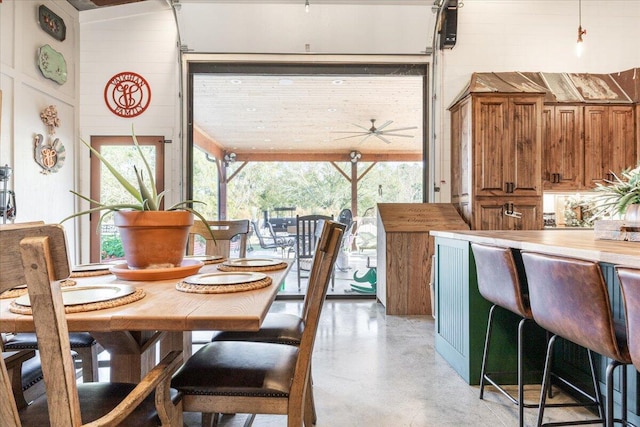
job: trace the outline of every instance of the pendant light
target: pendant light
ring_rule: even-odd
[[[581,0],[579,0],[579,21],[578,34],[576,46],[576,56],[581,57],[584,48],[583,43],[583,36],[586,35],[587,31],[582,27],[581,22]]]
[[[305,12],[308,13],[309,13],[310,6],[309,1],[310,0],[305,0]]]

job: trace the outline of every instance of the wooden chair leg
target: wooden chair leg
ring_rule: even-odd
[[[98,354],[100,351],[99,345],[97,343],[87,347],[79,347],[74,349],[81,358],[81,362],[83,382],[97,382],[99,378],[99,373]]]
[[[317,415],[315,410],[315,406],[313,394],[313,389],[311,380],[309,380],[306,393],[305,399],[304,422],[305,427],[310,427],[314,426],[317,422]]]

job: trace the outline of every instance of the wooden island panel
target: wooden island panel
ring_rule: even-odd
[[[431,314],[431,296],[429,286],[434,245],[434,239],[428,235],[431,230],[468,230],[468,226],[460,216],[452,204],[420,203],[382,203],[378,205],[377,264],[377,297],[385,307],[387,314],[400,315]]]

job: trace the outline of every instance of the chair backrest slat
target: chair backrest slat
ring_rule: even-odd
[[[10,289],[14,287],[26,284],[24,271],[20,257],[19,243],[23,238],[31,236],[49,236],[51,246],[61,249],[55,251],[51,254],[52,258],[51,280],[60,280],[68,278],[71,272],[68,260],[66,241],[62,227],[58,225],[45,225],[39,221],[34,223],[14,224],[4,225],[0,226],[0,231],[3,231],[0,243],[1,252],[0,253],[0,270],[2,273],[0,276],[0,292]]]
[[[80,409],[75,373],[68,336],[69,336],[59,282],[50,280],[54,254],[66,253],[66,249],[59,249],[49,236],[25,237],[20,244],[20,248],[38,342],[38,348],[43,356],[41,360],[47,395],[49,418],[52,426],[61,425],[73,427],[82,425]],[[65,241],[63,229],[55,227],[51,230],[58,234],[57,242]]]
[[[318,241],[311,268],[309,279],[309,290],[306,297],[306,322],[299,349],[299,354],[296,366],[296,371],[290,394],[290,399],[303,399],[305,385],[308,380],[312,353],[322,307],[326,296],[333,268],[339,252],[345,225],[332,221],[325,221]]]

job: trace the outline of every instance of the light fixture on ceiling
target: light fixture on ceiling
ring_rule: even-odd
[[[308,13],[309,13],[310,6],[309,1],[310,0],[305,0],[305,12]]]
[[[587,30],[582,27],[581,22],[581,0],[579,0],[579,21],[578,34],[576,48],[576,54],[579,58],[582,54],[584,49],[583,42],[583,36],[587,34]]]
[[[228,153],[225,153],[223,158],[224,166],[227,167],[236,160],[236,153],[232,152]]]
[[[362,155],[360,152],[356,151],[353,151],[349,153],[350,159],[351,162],[355,164],[356,163],[361,159]]]

